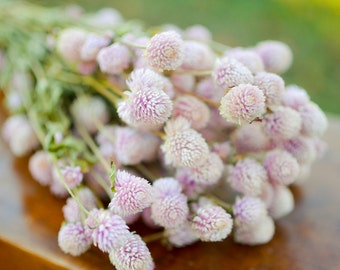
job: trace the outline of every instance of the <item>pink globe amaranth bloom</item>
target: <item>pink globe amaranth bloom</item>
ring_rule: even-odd
[[[163,177],[165,178],[160,178],[156,180],[153,182],[154,196],[155,199],[162,199],[163,197],[176,195],[181,193],[182,192],[182,188],[180,183],[174,178],[170,177]]]
[[[144,209],[141,216],[142,216],[142,221],[143,219],[144,224],[150,228],[156,229],[154,228],[159,228],[160,226],[156,224],[154,220],[152,219],[151,214],[151,207],[149,207]]]
[[[230,233],[232,229],[233,225],[233,220],[230,214],[228,213],[222,208],[218,206],[210,205],[198,208],[196,214],[192,220],[191,226],[193,230],[200,239],[200,240],[205,241],[213,242],[217,241],[221,241],[227,237]]]
[[[103,73],[114,74],[119,74],[129,67],[131,59],[130,51],[127,46],[117,43],[115,43],[107,47],[100,49],[100,50],[97,55],[97,61],[99,65],[100,69]]]
[[[265,168],[259,163],[253,159],[249,158],[246,158],[238,162],[231,170],[231,172],[227,180],[230,184],[232,188],[244,194],[244,195],[255,196],[259,195],[262,191],[262,189],[267,180],[267,174]]]
[[[116,249],[112,250],[109,254],[110,261],[114,265],[117,270],[150,270],[154,269],[154,263],[150,253],[145,243],[140,236],[135,234],[131,234],[131,235],[125,242],[125,243]]]
[[[214,143],[211,147],[211,151],[217,154],[222,161],[222,162],[226,162],[228,158],[232,152],[232,148],[231,143],[230,141],[226,141],[224,142]]]
[[[174,31],[167,31],[156,34],[152,37],[147,45],[144,55],[147,59],[150,66],[160,71],[165,70],[174,70],[178,68],[183,62],[184,58],[184,42],[179,34]]]
[[[110,252],[115,249],[121,246],[131,235],[125,222],[120,216],[113,214],[107,210],[101,209],[94,209],[89,212],[89,214],[85,222],[85,227],[90,230],[93,243],[96,246],[103,252]]]
[[[163,125],[171,115],[173,107],[172,101],[169,97],[165,92],[154,87],[150,88],[146,88],[130,92],[126,92],[127,96],[128,96],[126,100],[122,101],[118,104],[118,109],[117,111],[120,118],[129,125],[143,129],[156,129]]]
[[[232,135],[231,140],[234,147],[237,153],[242,154],[253,152],[260,152],[268,150],[270,145],[270,141],[268,137],[265,133],[263,129],[263,124],[258,122],[254,122],[250,124],[244,124],[235,130]]]
[[[304,136],[299,136],[292,139],[283,142],[282,147],[287,151],[295,157],[299,163],[300,164],[312,163],[316,159],[317,155],[316,149],[312,139],[308,137]]]
[[[165,161],[167,164],[171,164],[176,167],[181,167],[181,166],[194,168],[202,165],[205,161],[207,157],[209,152],[209,148],[207,144],[203,138],[200,133],[191,128],[189,122],[184,118],[180,117],[176,119],[168,122],[165,128],[166,137],[163,144],[161,146],[162,151],[165,155]]]
[[[64,253],[70,254],[73,256],[78,256],[87,251],[90,247],[92,243],[91,235],[89,231],[85,229],[81,223],[77,222],[78,223],[69,223],[62,226],[59,231],[58,236],[58,244],[61,249]]]
[[[264,71],[264,64],[261,57],[254,51],[250,49],[242,48],[232,48],[234,49],[227,50],[224,55],[224,56],[233,58],[237,60],[243,64],[245,66],[254,74]]]
[[[234,241],[238,243],[252,246],[255,245],[265,244],[269,242],[273,237],[275,232],[275,225],[273,219],[268,216],[264,218],[263,217],[262,221],[255,226],[235,226],[234,235]]]
[[[234,221],[236,226],[246,227],[257,226],[263,219],[267,217],[267,209],[265,204],[260,198],[248,196],[244,196],[241,198],[236,198],[236,201],[233,207]]]
[[[173,73],[170,78],[173,85],[175,89],[179,89],[186,92],[192,92],[196,83],[195,78],[192,74],[185,74],[177,73]]]
[[[166,228],[171,228],[176,227],[183,223],[187,218],[189,214],[189,210],[187,202],[187,198],[184,194],[180,193],[176,194],[160,197],[162,198],[155,198],[155,199],[151,206],[151,216],[155,223],[160,225]]]
[[[196,41],[185,41],[184,48],[184,57],[183,62],[180,68],[184,70],[209,70],[213,69],[215,62],[216,57],[214,53],[211,48],[207,45],[203,43]]]
[[[191,127],[194,129],[199,129],[203,128],[207,125],[210,118],[210,110],[208,106],[203,102],[197,98],[192,96],[186,95],[179,95],[175,100],[172,114],[172,118],[175,119],[179,117],[183,117],[190,121]]]
[[[83,95],[78,98],[72,103],[71,108],[72,115],[75,122],[80,125],[84,128],[91,133],[95,133],[98,129],[98,125],[102,125],[106,124],[109,120],[110,116],[104,100],[98,97],[86,95]]]
[[[30,158],[28,167],[31,174],[33,178],[41,184],[41,185],[46,186],[52,183],[53,179],[52,178],[52,165],[50,160],[49,159],[49,154],[47,151],[41,150],[40,151],[36,151]]]
[[[283,104],[292,108],[298,110],[299,107],[306,104],[310,102],[310,98],[306,90],[298,86],[294,85],[290,85],[286,87],[285,96],[284,94]]]
[[[313,163],[309,162],[307,163],[300,163],[300,172],[295,182],[294,181],[294,185],[301,185],[305,183],[307,181],[311,174],[311,170],[312,166]]]
[[[184,33],[183,34],[185,39],[190,40],[194,40],[202,42],[210,42],[212,38],[212,35],[210,31],[207,27],[204,26],[199,24],[195,24],[186,28]]]
[[[66,28],[60,32],[57,41],[56,47],[58,52],[62,57],[65,60],[71,62],[77,62],[81,61],[81,49],[86,40],[88,34],[85,30],[78,28]]]
[[[83,61],[92,61],[96,60],[98,52],[103,48],[109,45],[111,41],[111,37],[108,35],[101,35],[90,33],[87,37],[81,48],[80,52],[80,56]]]
[[[71,223],[77,222],[82,220],[83,214],[78,204],[74,198],[68,198],[65,205],[64,205],[62,209],[64,217],[67,222],[73,222]],[[89,211],[95,208],[97,204],[96,201],[95,195],[93,193],[90,189],[86,187],[81,187],[83,188],[78,189],[76,193],[77,198],[81,202],[85,209]]]
[[[322,136],[325,132],[328,126],[328,121],[326,116],[322,110],[321,110],[317,104],[311,102],[304,105],[302,105],[298,108],[298,112],[300,113],[302,120],[302,128],[301,133],[307,136],[313,137],[316,136]]]
[[[267,40],[269,41],[264,41],[259,43],[255,48],[256,52],[260,55],[263,61],[266,71],[276,73],[282,73],[289,69],[292,63],[293,59],[293,55],[290,48],[282,42],[278,41]]]
[[[275,219],[278,219],[283,217],[287,215],[293,211],[294,207],[294,199],[293,195],[291,191],[288,187],[280,185],[274,185],[273,188],[272,186],[274,195],[268,209],[269,213],[269,215]]]
[[[299,165],[297,161],[289,152],[283,150],[274,150],[267,153],[264,160],[264,166],[267,172],[269,181],[274,184],[289,185],[293,183],[297,178],[299,174]]]
[[[77,68],[77,72],[81,75],[90,75],[94,73],[96,71],[97,67],[97,62],[95,61],[82,61],[78,63]]]
[[[141,212],[127,216],[124,216],[123,218],[128,226],[129,225],[130,225],[134,223],[140,218],[141,214]]]
[[[198,241],[199,239],[196,234],[193,230],[190,223],[187,220],[177,227],[171,228],[166,229],[164,233],[171,245],[177,247],[182,247],[187,246],[194,243]]]
[[[290,139],[295,137],[299,135],[302,125],[302,120],[300,114],[295,110],[289,107],[279,107],[271,113],[266,114],[266,115],[263,119],[263,127],[265,132],[272,140],[277,141],[281,141]]]
[[[221,115],[228,121],[236,124],[249,123],[257,118],[262,116],[266,111],[265,98],[264,93],[256,86],[249,84],[239,84],[238,86],[231,88],[227,94],[221,99],[221,104],[219,108]]]
[[[213,80],[212,77],[208,77],[201,80],[197,83],[195,91],[198,95],[213,101],[218,102],[222,99],[221,98],[225,95],[225,90],[215,85]]]
[[[68,166],[61,168],[61,173],[66,183],[71,189],[79,185],[82,181],[83,177],[83,173],[81,172],[81,168],[78,166],[73,167],[69,166]]]
[[[99,10],[95,13],[90,16],[90,17],[86,18],[87,23],[93,28],[106,29],[114,28],[118,26],[123,22],[123,18],[120,12],[113,8],[106,7]]]
[[[250,70],[240,62],[235,59],[228,57],[223,58],[216,61],[215,66],[212,72],[212,76],[217,86],[223,89],[231,88],[237,86],[241,84],[249,84],[253,82],[253,76]]]
[[[109,205],[110,210],[114,213],[124,217],[135,214],[140,212],[144,209],[150,206],[153,199],[153,190],[151,186],[148,181],[140,177],[135,176],[125,171],[118,170],[117,175],[115,181],[115,189],[116,191]]]
[[[283,79],[278,75],[273,73],[263,72],[261,72],[255,75],[253,84],[257,86],[263,91],[266,98],[266,104],[268,108],[273,109],[274,109],[281,104],[284,98],[285,92],[285,88]]]

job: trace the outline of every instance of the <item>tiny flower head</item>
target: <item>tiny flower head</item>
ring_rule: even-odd
[[[182,188],[180,184],[175,178],[169,177],[163,177],[165,178],[160,178],[154,181],[153,183],[154,195],[156,199],[160,199],[167,196],[171,196],[179,194],[182,192]]]
[[[197,24],[195,25],[189,26],[189,27],[185,29],[184,35],[185,39],[192,40],[194,40],[202,42],[207,42],[211,41],[212,37],[212,35],[209,29],[206,27],[202,25]]]
[[[245,66],[254,74],[255,74],[264,70],[264,64],[260,56],[254,51],[249,49],[241,48],[232,48],[234,49],[227,50],[225,54],[224,55],[235,59],[242,63]]]
[[[316,149],[314,144],[313,139],[310,138],[305,136],[298,136],[296,137],[291,139],[284,142],[283,143],[283,148],[294,156],[300,164],[304,164],[313,162],[316,159],[317,155]]]
[[[167,228],[165,231],[165,235],[170,243],[172,245],[176,247],[183,247],[191,244],[199,240],[199,239],[196,234],[193,230],[190,223],[187,220],[180,225],[176,227],[171,228]]]
[[[293,211],[294,207],[294,199],[293,195],[291,191],[288,187],[280,185],[276,185],[272,187],[274,195],[271,202],[269,206],[269,213],[274,219],[278,219],[287,215]]]
[[[292,108],[298,110],[299,107],[306,104],[310,102],[310,98],[306,90],[298,86],[294,85],[290,85],[286,87],[286,89],[284,97],[283,104]]]
[[[82,29],[78,28],[67,28],[63,30],[62,30],[59,35],[57,41],[57,50],[60,55],[66,60],[70,62],[79,62],[81,59],[81,48],[85,42],[87,37],[88,33]]]
[[[192,74],[178,73],[173,73],[170,78],[171,80],[171,82],[176,89],[179,89],[188,92],[192,92],[196,82],[195,79],[195,78]]]
[[[80,55],[82,60],[85,61],[92,61],[96,60],[97,55],[100,50],[105,47],[108,46],[111,40],[109,36],[105,36],[94,34],[89,34],[81,48]]]
[[[207,45],[203,43],[196,41],[186,41],[184,45],[184,57],[183,62],[180,68],[186,70],[210,70],[213,68],[215,61],[216,56],[215,55],[211,48]]]
[[[315,136],[322,136],[326,130],[328,125],[328,121],[326,116],[322,110],[321,110],[317,104],[310,102],[306,104],[299,107],[298,110],[301,116],[302,120],[302,129],[301,131],[304,135],[312,137]]]
[[[61,169],[61,171],[62,176],[63,176],[66,183],[70,188],[73,188],[77,186],[82,182],[83,176],[81,169],[79,166],[71,167],[72,166],[67,166]]]
[[[52,166],[51,162],[49,158],[49,154],[47,151],[41,150],[37,151],[30,157],[29,162],[29,170],[34,179],[40,183],[40,184],[45,186],[51,184],[52,180],[53,182],[52,175]]]
[[[102,48],[98,53],[97,57],[97,61],[102,72],[110,74],[119,74],[129,67],[131,57],[129,49],[124,45],[117,43],[115,43],[107,47]]]
[[[214,84],[212,77],[208,77],[201,80],[197,83],[195,91],[198,95],[216,102],[219,102],[224,95],[225,95],[225,91],[224,89],[219,87]]]

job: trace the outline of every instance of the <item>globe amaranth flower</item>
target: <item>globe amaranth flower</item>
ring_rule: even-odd
[[[209,205],[198,208],[194,217],[192,220],[191,226],[193,230],[202,241],[209,241],[213,242],[217,241],[221,241],[227,237],[230,233],[232,229],[233,225],[233,221],[231,215],[222,208],[218,206]]]
[[[90,211],[85,223],[86,228],[90,230],[93,243],[96,246],[103,252],[110,252],[115,249],[121,246],[131,235],[125,222],[120,216],[112,214],[110,211],[102,209],[94,209]]]
[[[113,44],[107,47],[102,48],[98,53],[97,56],[97,61],[99,65],[100,69],[103,73],[114,74],[119,74],[123,72],[123,70],[127,69],[129,66],[131,59],[130,51],[129,51],[128,47],[122,44],[116,43]]]
[[[292,63],[293,57],[291,50],[285,43],[278,41],[267,40],[259,43],[255,48],[256,52],[260,55],[263,61],[266,71],[276,73],[282,73],[286,71],[290,67]]]
[[[83,61],[92,61],[96,60],[98,52],[103,48],[109,45],[111,41],[111,39],[109,35],[99,35],[90,33],[87,37],[81,48],[80,52],[80,56]]]
[[[179,89],[182,91],[188,92],[192,92],[196,83],[195,76],[191,74],[179,73],[173,73],[170,77],[172,85],[173,85],[175,89]]]
[[[145,208],[142,213],[141,216],[144,224],[150,228],[154,228],[153,229],[161,227],[157,224],[156,224],[154,220],[152,219],[151,214],[151,207],[147,207],[149,208]]]
[[[270,216],[274,218],[274,219],[278,219],[287,215],[294,209],[294,199],[293,195],[291,191],[288,187],[280,185],[274,185],[273,188],[272,186],[274,195],[268,209]]]
[[[73,188],[79,185],[82,181],[83,177],[83,173],[81,172],[81,168],[78,166],[73,167],[69,166],[68,166],[61,168],[61,173],[67,185],[71,188]]]
[[[50,160],[49,159],[49,154],[47,151],[41,150],[40,151],[36,151],[30,158],[28,167],[30,172],[34,179],[40,183],[41,185],[46,186],[52,183],[53,179],[52,178],[52,165]]]
[[[214,66],[215,61],[216,57],[214,53],[211,48],[207,45],[203,43],[196,41],[185,41],[184,48],[184,57],[183,62],[180,68],[184,70],[211,70]]]
[[[140,177],[135,176],[125,171],[118,170],[115,181],[115,189],[116,191],[109,205],[110,210],[114,213],[124,217],[135,214],[141,212],[145,208],[149,207],[153,199],[153,192],[152,187],[147,180]]]
[[[194,40],[199,41],[204,43],[206,42],[210,42],[212,38],[212,35],[210,31],[207,27],[204,26],[199,24],[194,24],[196,25],[192,25],[186,28],[183,34],[185,39],[190,40]]]
[[[182,188],[180,184],[175,178],[169,177],[164,177],[158,179],[153,182],[154,196],[156,199],[160,199],[166,196],[171,196],[179,194],[182,192]]]
[[[267,172],[269,181],[274,184],[289,185],[293,183],[297,178],[299,174],[299,165],[297,161],[289,152],[282,150],[274,150],[267,153],[264,160],[264,166]]]
[[[264,93],[256,86],[249,84],[241,84],[237,86],[232,88],[231,88],[227,94],[221,99],[221,103],[219,108],[221,116],[228,121],[236,124],[249,123],[257,118],[262,116],[266,111],[265,98]]]
[[[86,20],[91,27],[102,29],[109,29],[117,27],[117,26],[123,22],[123,18],[120,12],[113,8],[109,8],[107,7],[99,10],[90,16],[86,18]]]
[[[199,239],[196,234],[193,230],[189,221],[185,221],[180,225],[176,227],[171,228],[167,228],[164,233],[167,239],[170,243],[172,246],[179,247],[183,247],[191,244],[198,241]]]
[[[109,253],[109,257],[111,262],[117,270],[150,270],[154,269],[154,263],[150,253],[145,243],[138,234],[131,234],[131,235],[125,242],[125,243],[118,248],[113,250]]]
[[[62,57],[65,60],[71,62],[77,62],[81,61],[81,48],[85,42],[88,35],[88,34],[85,30],[78,28],[66,28],[60,32],[57,41],[56,47],[58,52]]]
[[[238,161],[236,165],[231,169],[231,172],[227,179],[233,189],[242,193],[246,195],[252,196],[256,196],[260,194],[264,185],[267,180],[267,175],[266,171],[262,165],[255,160],[250,158],[245,158],[245,159]]]
[[[215,64],[214,68],[212,72],[212,76],[217,86],[225,90],[242,84],[249,84],[253,82],[253,76],[250,70],[240,62],[233,58],[228,57],[224,57],[224,58],[217,60]]]
[[[175,99],[174,104],[172,116],[175,119],[180,116],[185,118],[189,120],[192,128],[195,129],[199,129],[203,128],[207,125],[210,118],[210,111],[208,106],[197,98],[189,95],[181,95]]]
[[[243,64],[245,66],[254,74],[264,71],[264,64],[260,56],[254,51],[250,49],[242,48],[232,48],[234,49],[227,50],[224,55],[224,56],[233,58],[237,60]]]
[[[147,59],[150,66],[160,71],[165,70],[174,70],[179,67],[182,63],[184,58],[184,42],[179,34],[174,31],[167,31],[156,34],[152,37],[147,45],[145,50],[144,55]]]
[[[299,163],[300,164],[304,164],[313,162],[316,159],[317,155],[316,149],[312,139],[308,137],[304,136],[298,136],[283,142],[282,144],[283,148],[295,157]]]
[[[191,128],[189,122],[184,118],[180,117],[176,119],[168,122],[165,128],[166,137],[161,147],[162,150],[165,155],[165,160],[167,164],[171,164],[176,167],[180,167],[181,166],[194,168],[202,165],[205,161],[209,152],[209,149],[207,144],[203,138],[200,133]]]
[[[284,94],[283,104],[292,108],[298,110],[299,107],[306,104],[310,102],[310,98],[306,90],[298,86],[294,85],[290,85],[286,87],[285,96]]]
[[[219,102],[224,95],[225,95],[225,91],[224,89],[219,87],[214,84],[212,77],[208,77],[199,81],[196,86],[195,93],[203,97],[216,102]]]
[[[58,244],[62,251],[65,253],[71,254],[73,256],[78,256],[87,251],[90,247],[92,243],[91,235],[89,231],[85,229],[81,223],[77,222],[78,223],[69,223],[62,226],[59,231],[58,236]]]

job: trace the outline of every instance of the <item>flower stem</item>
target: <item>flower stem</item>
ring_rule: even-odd
[[[142,239],[145,243],[149,243],[155,241],[160,240],[165,237],[164,232],[165,231],[160,231],[162,232],[159,232],[152,234],[142,237]]]

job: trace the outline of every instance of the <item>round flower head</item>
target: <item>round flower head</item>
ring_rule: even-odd
[[[310,102],[310,98],[305,89],[302,88],[295,85],[289,85],[291,86],[287,86],[286,89],[284,97],[283,104],[292,108],[298,110],[299,107],[306,104]]]
[[[188,92],[192,92],[195,85],[195,77],[191,74],[187,74],[173,73],[171,76],[171,82],[175,88]]]
[[[141,216],[144,223],[144,224],[150,228],[156,229],[154,228],[159,228],[159,224],[158,226],[154,221],[151,216],[151,207],[149,207],[144,209]]]
[[[210,112],[209,108],[206,104],[195,97],[187,95],[178,96],[174,102],[174,106],[173,110],[172,117],[176,119],[178,117],[183,117],[189,120],[192,128],[199,129],[203,128],[207,125],[210,118]]]
[[[78,28],[69,28],[62,30],[59,35],[57,41],[57,50],[60,55],[66,60],[70,62],[79,62],[81,59],[81,48],[85,42],[87,37],[88,33],[82,29]]]
[[[108,29],[117,27],[117,26],[123,22],[123,18],[122,16],[116,9],[112,8],[104,8],[99,10],[95,13],[89,17],[87,18],[88,24],[92,27],[102,29]]]
[[[284,83],[283,79],[278,75],[274,74],[275,73],[259,72],[254,78],[254,82],[253,84],[257,86],[263,91],[266,98],[266,106],[272,109],[280,105],[282,103],[284,96],[285,92]]]
[[[123,70],[128,68],[130,63],[131,58],[129,48],[124,45],[117,43],[115,43],[107,47],[101,49],[98,53],[97,57],[97,61],[102,72],[110,74],[119,74],[123,72]]]
[[[266,154],[264,162],[264,166],[267,172],[268,176],[270,182],[274,184],[289,185],[295,181],[299,174],[299,165],[297,161],[291,154],[286,151],[282,150],[274,150]]]
[[[267,174],[263,166],[256,161],[250,158],[246,158],[237,162],[236,166],[232,168],[231,172],[228,178],[228,181],[233,189],[242,193],[246,195],[252,196],[256,196],[260,194],[264,185],[267,180]]]
[[[119,215],[115,215],[108,211],[103,209],[94,209],[90,211],[88,216],[85,222],[85,226],[90,229],[93,242],[94,245],[98,247],[101,251],[106,252],[110,252],[115,249],[121,246],[131,235],[125,222]]]
[[[231,144],[230,141],[223,141],[225,142],[215,143],[213,144],[211,148],[211,151],[217,154],[222,161],[222,162],[226,162],[228,158],[232,152]]]
[[[191,244],[199,240],[199,239],[193,230],[190,223],[187,220],[177,227],[165,229],[165,235],[170,243],[172,245],[176,247],[183,247]]]
[[[165,178],[160,178],[156,180],[153,182],[154,196],[156,199],[160,199],[166,196],[171,196],[179,194],[182,192],[182,188],[180,184],[175,178],[169,177],[163,177]]]
[[[209,149],[207,144],[203,138],[200,133],[191,128],[189,122],[184,118],[180,117],[172,121],[169,121],[165,127],[166,137],[163,144],[162,144],[161,148],[165,155],[165,160],[167,164],[171,164],[176,167],[184,166],[193,168],[201,166],[205,161],[209,152]]]
[[[155,223],[160,225],[166,228],[171,228],[176,227],[183,223],[187,219],[189,212],[187,201],[187,197],[184,194],[180,193],[176,194],[160,197],[162,198],[155,198],[155,199],[151,206],[151,216]]]
[[[264,244],[268,243],[273,237],[275,231],[275,227],[273,219],[268,216],[264,218],[263,217],[262,221],[255,226],[247,227],[249,226],[235,226],[234,235],[234,240],[235,242],[247,245],[252,245],[250,246]]]
[[[58,170],[61,170],[53,166],[52,169],[52,181],[50,185],[50,189],[51,193],[58,197],[63,198],[65,198],[69,196],[69,194],[62,180],[62,176],[60,175],[59,174]]]
[[[310,103],[300,106],[298,109],[302,119],[302,129],[301,131],[304,135],[312,137],[315,136],[322,136],[326,130],[328,125],[327,117],[317,104],[310,102]]]
[[[184,47],[184,59],[182,64],[179,68],[186,70],[210,70],[213,68],[215,61],[216,56],[209,46],[203,43],[201,43],[197,41],[186,41]]]
[[[265,41],[259,43],[255,48],[256,52],[260,55],[264,63],[265,69],[266,71],[276,73],[282,73],[286,71],[290,67],[292,63],[293,57],[291,50],[287,45],[279,41],[273,41],[269,40]]]
[[[304,164],[313,162],[316,158],[317,153],[316,151],[315,144],[314,144],[312,139],[304,136],[299,136],[294,138],[287,141],[283,142],[283,148],[294,156],[300,164]]]
[[[237,198],[235,203],[233,207],[233,212],[235,220],[235,225],[238,226],[246,227],[251,226],[256,226],[268,215],[265,203],[260,199],[256,197],[246,196],[245,196],[241,198]]]
[[[209,29],[202,25],[196,24],[197,25],[193,25],[185,29],[184,35],[185,39],[192,40],[196,40],[202,42],[210,42],[212,38],[212,35]]]
[[[275,111],[266,115],[263,119],[263,127],[266,134],[275,141],[287,140],[296,137],[300,133],[302,122],[301,117],[299,113],[293,109],[289,107],[278,107]]]
[[[227,50],[224,56],[230,57],[235,59],[242,63],[245,66],[254,74],[255,74],[264,70],[264,64],[261,58],[257,53],[252,50],[243,48],[235,48],[233,49]]]
[[[41,150],[37,151],[30,157],[29,162],[29,170],[34,179],[44,186],[49,185],[53,181],[52,176],[52,165],[49,159],[49,154],[47,151]]]
[[[128,172],[119,170],[116,177],[115,182],[115,187],[116,191],[109,205],[110,210],[114,213],[124,217],[135,214],[141,212],[145,208],[149,207],[153,199],[152,187],[147,180],[130,174]]]
[[[62,167],[61,172],[65,181],[70,188],[73,188],[77,186],[82,182],[83,176],[81,169],[79,166],[74,167],[68,166],[67,166],[63,168]]]
[[[221,99],[225,94],[225,90],[224,90],[221,88],[216,86],[213,81],[212,77],[208,77],[204,79],[203,79],[197,83],[195,92],[198,94],[198,95],[216,102],[219,102]]]
[[[89,231],[85,229],[81,223],[77,222],[78,223],[70,223],[63,225],[59,231],[58,236],[58,244],[62,251],[65,253],[71,254],[73,256],[78,256],[87,251],[90,247],[92,243],[91,235]]]
[[[167,32],[162,32],[153,36],[149,42],[147,46],[144,54],[147,59],[150,66],[161,71],[164,70],[174,70],[179,67],[182,63],[184,58],[184,43],[180,35],[174,31],[165,31]]]
[[[111,251],[109,255],[110,260],[117,270],[150,270],[154,269],[154,263],[150,253],[147,247],[145,242],[142,240],[140,236],[135,234],[131,234],[131,235],[123,245],[116,249]]]
[[[278,219],[287,215],[294,209],[294,200],[293,195],[289,188],[285,187],[287,186],[276,185],[274,186],[273,187],[274,195],[272,200],[269,206],[269,213],[274,219]]]
[[[202,241],[209,241],[213,242],[217,241],[221,241],[227,237],[230,233],[232,229],[233,225],[233,221],[231,215],[222,208],[218,206],[209,205],[198,208],[196,214],[193,219],[191,225],[193,230]]]
[[[71,106],[72,115],[76,123],[81,126],[91,133],[95,133],[98,129],[98,122],[103,125],[108,122],[110,116],[107,108],[105,102],[101,98],[87,95],[83,95],[76,99]]]
[[[266,108],[265,103],[265,97],[262,91],[256,86],[249,84],[241,84],[237,86],[232,88],[231,88],[227,94],[221,99],[221,104],[219,108],[221,115],[228,121],[232,123],[238,124],[247,123],[251,122],[257,118],[262,116],[265,112]]]
[[[111,39],[108,35],[106,36],[94,34],[89,34],[81,48],[80,53],[81,59],[84,61],[92,61],[96,60],[97,55],[100,50],[105,47],[108,46],[111,41]]]
[[[250,70],[240,62],[232,58],[226,57],[216,61],[216,63],[212,73],[212,76],[217,86],[223,89],[231,88],[237,86],[241,84],[247,84],[253,82],[253,76]]]

